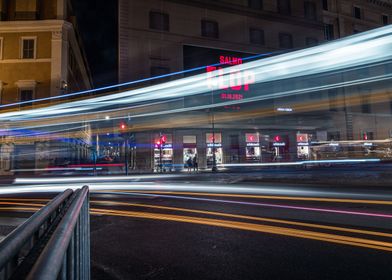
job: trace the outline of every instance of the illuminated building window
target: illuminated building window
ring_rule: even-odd
[[[23,37],[21,40],[21,58],[24,59],[35,59],[36,57],[36,38],[27,37]]]
[[[318,39],[310,37],[307,37],[306,40],[306,46],[314,46],[318,45]]]
[[[388,25],[389,24],[389,20],[388,15],[382,15],[382,24],[384,25]]]
[[[207,37],[214,38],[218,38],[219,36],[219,27],[217,22],[213,21],[206,20],[202,20],[201,23],[201,32],[202,36]]]
[[[263,45],[265,44],[264,37],[264,31],[259,29],[251,28],[249,29],[250,43],[259,45]]]
[[[314,2],[306,1],[304,3],[304,14],[306,19],[315,20],[316,20],[316,6]]]
[[[293,48],[293,38],[291,34],[285,33],[279,33],[279,47],[285,49],[289,49]]]
[[[263,8],[263,0],[248,0],[248,7],[253,9],[262,10]]]
[[[169,15],[164,13],[156,12],[151,11],[149,16],[150,18],[150,28],[152,29],[164,31],[169,31]]]
[[[291,13],[291,9],[290,0],[278,0],[278,12],[281,14],[286,15],[290,15]]]
[[[322,1],[323,9],[324,10],[328,11],[328,0],[324,0]]]
[[[358,19],[361,19],[362,18],[361,9],[358,7],[354,7],[353,10],[353,16]]]
[[[325,24],[324,33],[326,41],[327,40],[333,40],[334,38],[334,25],[332,24]]]

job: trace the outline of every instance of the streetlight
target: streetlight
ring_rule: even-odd
[[[127,176],[129,175],[128,164],[129,164],[128,161],[129,161],[128,158],[129,138],[128,133],[126,130],[127,127],[125,123],[120,123],[120,131],[122,132],[121,135],[125,140],[124,142],[125,146],[124,148],[125,152],[125,160],[124,158],[125,164],[125,175]]]
[[[211,172],[216,172],[218,171],[216,163],[216,156],[215,137],[215,129],[214,112],[213,108],[214,100],[214,93],[212,88],[211,93],[211,113],[212,131],[212,157],[213,159]]]

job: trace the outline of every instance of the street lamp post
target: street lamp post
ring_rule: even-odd
[[[215,126],[214,113],[213,106],[211,108],[211,113],[212,131],[212,157],[213,159],[211,172],[217,172],[216,156],[215,137]],[[212,89],[211,91],[211,104],[213,105],[214,103],[214,93]]]

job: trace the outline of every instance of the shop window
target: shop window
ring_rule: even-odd
[[[264,45],[264,31],[259,29],[251,28],[250,27],[249,33],[250,39],[250,43],[260,45]]]
[[[21,41],[21,58],[24,59],[35,59],[36,57],[36,38],[22,38]]]
[[[280,33],[279,36],[279,47],[285,49],[289,49],[293,48],[293,38],[291,34],[285,33]]]
[[[203,37],[218,38],[219,36],[219,27],[217,22],[213,21],[206,20],[202,20],[201,23],[201,34]]]
[[[197,137],[195,136],[189,135],[185,135],[187,136],[183,136],[183,159],[184,167],[188,166],[190,164],[187,163],[192,162],[197,162],[197,142],[196,144]],[[196,156],[196,160],[195,158]]]
[[[221,133],[207,133],[206,136],[206,140],[207,146],[206,155],[207,167],[209,167],[213,166],[214,160],[214,156],[215,158],[215,164],[219,164],[223,163],[223,161],[222,138]]]
[[[305,18],[311,20],[316,20],[317,17],[316,12],[316,6],[314,2],[306,1],[304,3],[304,10]]]
[[[150,28],[152,29],[164,31],[169,31],[169,15],[164,13],[156,12],[151,11],[149,16],[150,20]]]
[[[334,38],[334,25],[332,24],[325,24],[324,29],[324,35],[326,40],[333,40]]]
[[[248,0],[248,7],[253,9],[262,10],[263,8],[263,0]]]
[[[361,10],[362,9],[358,7],[354,7],[353,10],[353,16],[357,19],[361,19],[362,17]]]
[[[291,15],[291,7],[290,0],[278,0],[278,11],[280,14],[287,15]]]

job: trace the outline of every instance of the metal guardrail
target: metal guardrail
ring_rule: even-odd
[[[65,279],[90,279],[90,244],[89,191],[87,185],[82,188],[75,191],[67,190],[57,196],[44,207],[34,214],[23,224],[17,228],[0,243],[0,280],[17,279],[32,279],[36,280]]]

